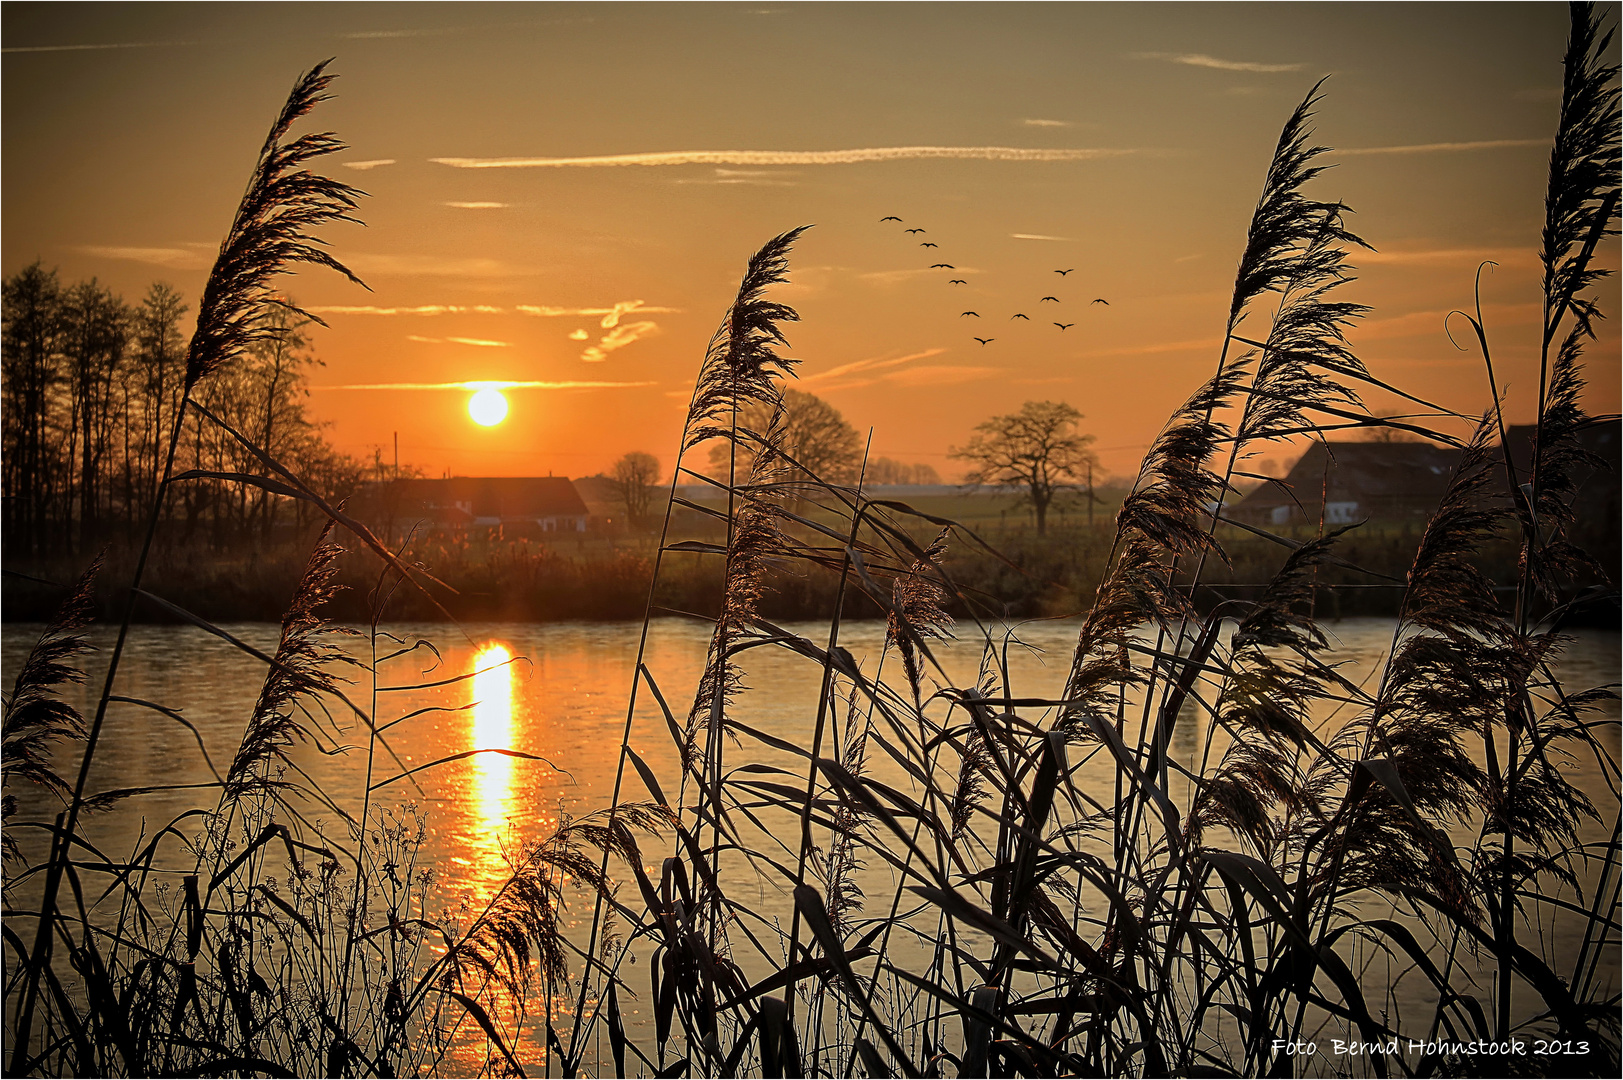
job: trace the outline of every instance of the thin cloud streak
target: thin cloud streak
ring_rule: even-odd
[[[1457,313],[1455,309],[1433,309],[1368,320],[1349,330],[1348,337],[1358,342],[1426,335],[1445,336],[1451,318]],[[1483,306],[1483,314],[1490,327],[1519,326],[1537,323],[1542,308],[1536,303],[1490,303]],[[1469,333],[1468,325],[1462,320],[1455,322],[1455,334]]]
[[[139,42],[29,46],[20,46],[0,48],[0,53],[44,53],[78,51],[90,51],[191,46],[202,44],[196,41],[162,41],[158,42]]]
[[[1506,148],[1543,147],[1550,145],[1550,139],[1503,139],[1460,142],[1451,142],[1359,148],[1343,148],[1336,151],[1337,155],[1348,156],[1379,155],[1396,155],[1457,152]]]
[[[172,269],[185,270],[206,269],[212,261],[202,250],[180,248],[136,247],[98,245],[81,245],[73,249],[85,254],[106,258],[144,263]]]
[[[921,366],[888,373],[881,381],[904,387],[934,387],[952,385],[979,380],[1006,373],[1004,368],[986,366]]]
[[[676,151],[577,157],[531,158],[485,158],[435,157],[429,161],[457,168],[542,168],[687,165],[696,164],[755,166],[851,164],[926,159],[948,159],[1020,162],[1054,162],[1091,160],[1132,155],[1137,150],[1097,148],[1079,149],[1036,149],[1032,148],[915,146],[819,151],[726,150]]]
[[[397,390],[406,391],[476,391],[484,389],[546,389],[550,390],[631,388],[655,386],[657,382],[649,381],[621,382],[599,381],[550,381],[536,380],[514,381],[486,380],[478,381],[427,383],[408,382],[347,384],[311,387],[312,390],[349,391]]]
[[[443,204],[452,208],[468,209],[490,209],[507,208],[510,204],[499,202],[469,201],[448,201]]]
[[[1177,64],[1229,71],[1260,73],[1283,73],[1301,71],[1306,65],[1302,63],[1285,64],[1227,60],[1199,53],[1139,52],[1132,55],[1134,59],[1160,60]]]
[[[1474,265],[1487,261],[1503,264],[1518,260],[1530,260],[1535,257],[1533,252],[1520,249],[1451,249],[1358,251],[1354,257],[1358,265],[1378,264],[1453,265]]]
[[[1215,349],[1222,343],[1216,338],[1209,338],[1140,346],[1093,351],[1081,355],[1087,358],[1093,358],[1115,356],[1148,355],[1164,353],[1190,351],[1202,349]]]
[[[864,272],[857,275],[858,279],[878,285],[892,285],[924,275],[936,275],[943,272],[935,269],[907,269],[903,270],[877,271]],[[960,275],[973,275],[981,273],[977,268],[957,267],[951,272]]]
[[[875,373],[877,369],[919,357],[907,357],[876,364],[864,371],[851,372],[857,377],[819,385],[821,392],[827,393],[868,387],[878,384],[910,388],[928,388],[956,385],[1008,374],[1004,368],[984,366],[923,365]],[[931,351],[930,355],[946,351],[938,349]]]
[[[444,257],[432,255],[408,254],[395,255],[385,254],[351,253],[344,261],[362,276],[433,276],[479,278],[510,278],[534,273],[497,259],[475,257]]]
[[[1068,127],[1072,126],[1071,122],[1051,119],[1032,118],[1028,118],[1021,121],[1024,126],[1048,128],[1063,127]]]
[[[1014,239],[1046,241],[1070,242],[1071,238],[1062,237],[1037,234],[1030,234],[1017,233],[1009,235]]]
[[[411,316],[436,316],[450,314],[503,314],[507,310],[501,307],[485,305],[426,305],[403,307],[387,307],[368,305],[314,305],[303,309],[313,314],[329,315],[392,316],[406,315]]]
[[[473,314],[507,314],[509,309],[501,306],[432,304],[412,306],[341,305],[313,305],[305,308],[309,313],[321,315],[388,316],[431,316]],[[512,309],[520,314],[536,317],[600,317],[600,327],[607,330],[615,328],[623,316],[634,312],[640,314],[667,314],[680,313],[682,309],[658,306],[645,306],[641,300],[630,300],[603,307],[573,307],[521,304]],[[104,249],[113,250],[180,252],[176,249]]]
[[[850,362],[825,371],[802,376],[798,381],[802,383],[813,383],[830,380],[858,372],[885,369],[928,358],[945,353],[946,349],[938,347],[894,358],[873,358]]]
[[[359,171],[367,171],[375,168],[397,164],[397,159],[374,159],[354,162],[339,162],[343,167]]]

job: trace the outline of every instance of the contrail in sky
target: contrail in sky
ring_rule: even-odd
[[[541,168],[625,166],[659,166],[700,164],[725,165],[766,165],[773,166],[847,164],[923,159],[953,159],[1028,162],[1080,161],[1125,156],[1138,152],[1131,149],[1042,149],[987,146],[977,147],[914,146],[818,151],[736,150],[705,150],[658,152],[582,157],[524,158],[481,158],[437,157],[430,161],[459,168]]]
[[[628,382],[586,381],[514,381],[486,380],[474,381],[427,383],[395,383],[349,384],[311,387],[315,390],[447,390],[474,391],[486,389],[572,389],[627,388],[653,386],[658,384],[651,381]]]

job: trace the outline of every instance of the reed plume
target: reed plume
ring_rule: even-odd
[[[779,324],[798,321],[799,315],[789,306],[765,299],[765,291],[772,285],[787,281],[788,252],[808,226],[802,226],[773,238],[751,257],[737,294],[722,323],[711,340],[697,380],[684,431],[683,452],[713,437],[733,438],[736,412],[750,400],[774,407],[778,397],[775,380],[788,376],[799,361],[779,354],[775,349],[788,345]]]
[[[1593,4],[1572,4],[1572,30],[1565,59],[1561,120],[1551,155],[1542,244],[1544,326],[1540,380],[1540,408],[1532,450],[1531,473],[1516,502],[1523,530],[1526,578],[1547,599],[1555,599],[1564,581],[1587,572],[1605,581],[1607,571],[1566,539],[1580,475],[1604,465],[1580,447],[1578,436],[1590,422],[1579,403],[1584,384],[1580,362],[1586,340],[1594,338],[1594,321],[1604,317],[1591,290],[1612,271],[1592,264],[1596,246],[1605,236],[1614,235],[1619,212],[1620,116],[1617,66],[1605,63],[1614,32],[1602,30]],[[1550,351],[1569,312],[1574,318],[1551,358]]]
[[[1460,460],[1445,496],[1422,538],[1408,580],[1396,646],[1368,716],[1342,730],[1330,746],[1349,760],[1377,759],[1390,764],[1396,788],[1376,784],[1355,806],[1344,804],[1329,848],[1344,855],[1323,872],[1334,904],[1337,883],[1348,888],[1423,889],[1468,915],[1478,910],[1449,842],[1432,823],[1461,821],[1491,798],[1488,778],[1472,758],[1466,738],[1504,726],[1508,709],[1520,708],[1515,677],[1519,642],[1474,556],[1503,518],[1503,506],[1492,494],[1491,438],[1495,427],[1491,416],[1483,418]],[[1307,786],[1327,806],[1331,788],[1346,779],[1337,768],[1317,767]]]
[[[733,654],[741,636],[749,634],[754,628],[769,569],[785,551],[778,495],[772,486],[782,469],[776,450],[781,435],[780,412],[766,432],[752,457],[751,470],[745,484],[735,487],[736,504],[732,516],[720,611],[713,634],[709,654],[688,718],[686,752],[690,764],[695,760],[696,743],[703,732],[712,740],[718,738],[728,705],[743,687],[741,673]]]
[[[851,930],[854,917],[861,912],[865,894],[855,876],[865,867],[858,840],[867,815],[864,807],[841,788],[837,795],[838,802],[831,825],[831,837],[824,867],[824,890],[829,920],[839,938],[844,940]],[[860,780],[865,772],[869,733],[866,713],[860,708],[857,689],[853,686],[846,703],[843,745],[839,756],[841,765],[849,775]]]
[[[1330,644],[1312,616],[1315,575],[1344,529],[1296,548],[1235,629],[1214,715],[1233,740],[1213,774],[1203,783],[1191,806],[1189,842],[1198,845],[1203,828],[1226,827],[1250,842],[1264,861],[1273,861],[1285,824],[1301,811],[1313,814],[1318,808],[1304,792],[1298,753],[1311,741],[1310,710],[1326,693],[1335,673],[1317,658]]]
[[[1210,550],[1227,559],[1200,517],[1223,486],[1223,480],[1205,466],[1214,449],[1230,432],[1213,414],[1235,394],[1245,373],[1243,364],[1228,365],[1176,411],[1143,460],[1132,492],[1125,498],[1117,519],[1117,551],[1084,622],[1065,690],[1064,723],[1071,728],[1085,714],[1101,719],[1115,713],[1122,687],[1141,684],[1145,676],[1132,667],[1131,652],[1138,625],[1147,619],[1165,629],[1194,613],[1189,601],[1173,584],[1173,559],[1179,555]]]
[[[85,739],[85,723],[78,711],[58,696],[61,686],[85,682],[85,673],[73,663],[74,658],[92,649],[80,631],[93,621],[95,580],[104,558],[98,555],[74,584],[19,669],[10,694],[6,697],[0,736],[0,776],[6,790],[0,802],[0,813],[8,822],[17,810],[16,796],[10,788],[13,781],[26,781],[48,790],[67,803],[72,787],[56,770],[52,760],[59,744]],[[5,860],[22,858],[14,836],[9,830],[2,836]],[[9,889],[12,879],[8,874],[5,881]]]
[[[528,996],[533,969],[550,989],[560,987],[568,977],[568,944],[562,915],[567,904],[566,887],[572,882],[608,898],[613,882],[598,866],[600,854],[610,854],[639,869],[642,857],[636,833],[654,834],[674,823],[668,809],[652,803],[626,803],[573,820],[564,820],[549,838],[530,844],[518,860],[511,875],[464,936],[447,953],[437,977],[440,987],[478,990],[478,985],[490,979],[522,1001]]]
[[[1296,108],[1282,130],[1267,172],[1262,192],[1248,228],[1246,245],[1238,265],[1230,309],[1230,332],[1242,318],[1247,305],[1265,292],[1282,290],[1301,273],[1295,253],[1319,240],[1328,221],[1338,222],[1342,206],[1310,199],[1300,190],[1327,168],[1314,160],[1329,148],[1308,144],[1313,134],[1308,124],[1321,97],[1322,79]]]
[[[926,639],[942,640],[950,637],[953,620],[944,607],[950,596],[942,585],[928,576],[932,570],[937,570],[945,554],[950,529],[944,527],[921,557],[913,562],[906,572],[897,574],[892,583],[892,596],[887,622],[886,646],[897,650],[901,657],[906,677],[917,708],[920,700],[922,671],[920,651],[927,648]]]
[[[312,230],[334,221],[360,222],[351,213],[364,193],[351,186],[304,169],[309,161],[347,149],[332,132],[307,134],[284,142],[292,126],[330,96],[325,92],[335,77],[324,72],[329,61],[317,65],[299,79],[261,147],[251,179],[202,293],[197,326],[188,350],[185,387],[188,391],[222,365],[261,342],[280,336],[292,320],[264,320],[266,306],[282,306],[298,317],[324,325],[321,319],[272,294],[270,280],[302,262],[326,267],[365,287],[363,282],[325,249]]]
[[[332,583],[343,547],[329,542],[335,524],[329,520],[322,531],[283,618],[278,646],[250,719],[226,777],[224,794],[227,805],[251,792],[265,792],[280,786],[270,773],[272,761],[285,758],[285,751],[297,742],[309,741],[309,732],[300,717],[322,694],[339,694],[341,680],[334,669],[343,664],[354,664],[330,638],[334,635],[356,635],[356,630],[328,624],[316,611],[338,591]]]
[[[1540,258],[1544,271],[1545,347],[1552,342],[1567,311],[1576,317],[1575,333],[1593,337],[1592,321],[1600,315],[1595,299],[1583,295],[1610,272],[1591,265],[1595,246],[1605,235],[1616,235],[1613,226],[1619,212],[1619,175],[1620,159],[1618,66],[1607,63],[1614,31],[1603,30],[1593,3],[1572,3],[1572,30],[1564,60],[1563,94],[1560,121],[1551,156]]]

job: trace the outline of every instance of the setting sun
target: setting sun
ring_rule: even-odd
[[[475,423],[487,427],[498,425],[505,419],[508,413],[508,403],[505,397],[499,390],[487,387],[478,391],[471,396],[468,402],[468,413]]]

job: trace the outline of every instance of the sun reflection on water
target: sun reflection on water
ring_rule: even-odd
[[[474,757],[469,804],[473,816],[475,852],[471,852],[473,865],[485,877],[495,879],[508,867],[504,852],[513,810],[514,758],[500,753],[483,753]],[[476,654],[474,665],[471,746],[477,750],[511,749],[514,736],[514,698],[512,654],[504,645],[492,643]]]

